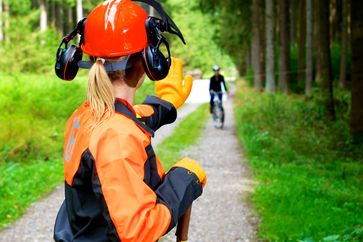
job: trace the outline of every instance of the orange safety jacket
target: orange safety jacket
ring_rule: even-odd
[[[54,239],[59,242],[120,241],[140,241],[151,242],[156,241],[175,226],[179,218],[196,198],[202,194],[202,188],[196,175],[181,167],[174,167],[166,174],[151,145],[151,138],[156,130],[163,125],[176,121],[176,109],[169,103],[156,97],[149,96],[143,104],[132,107],[125,100],[115,99],[115,112],[111,118],[92,128],[92,112],[89,105],[85,103],[76,110],[68,121],[65,134],[64,157],[65,189],[65,199],[58,213],[54,230]],[[137,118],[136,111],[143,118]]]

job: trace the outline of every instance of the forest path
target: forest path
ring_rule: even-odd
[[[49,242],[53,241],[53,229],[57,213],[64,199],[64,186],[60,185],[53,191],[45,197],[31,205],[25,214],[21,218],[4,229],[0,231],[0,242]],[[182,120],[200,105],[197,103],[191,103],[183,106],[178,112],[178,118],[173,124],[164,126],[158,130],[152,141],[152,145],[156,146],[165,138],[171,134],[173,130],[179,123]]]
[[[214,128],[212,118],[206,123],[206,127],[197,144],[193,147],[183,152],[187,156],[191,157],[199,162],[205,170],[207,174],[207,183],[202,195],[193,203],[191,219],[189,230],[189,242],[203,242],[214,241],[223,242],[258,241],[256,234],[256,228],[258,223],[258,219],[251,208],[248,202],[248,197],[254,186],[255,182],[251,180],[249,171],[243,156],[243,152],[236,137],[235,124],[233,114],[233,104],[230,98],[224,104],[226,115],[225,125],[222,130]],[[175,229],[163,238],[162,242],[175,241]]]

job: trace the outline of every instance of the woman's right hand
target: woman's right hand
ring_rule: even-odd
[[[205,172],[198,162],[192,159],[188,158],[185,158],[175,163],[172,167],[181,167],[186,169],[195,174],[198,178],[203,188],[205,188],[204,187],[206,183],[207,177]]]

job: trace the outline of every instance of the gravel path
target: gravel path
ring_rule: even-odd
[[[232,113],[232,100],[224,103],[226,114],[225,128],[221,130],[215,129],[211,120],[208,121],[199,143],[185,152],[185,156],[189,156],[199,161],[206,171],[208,177],[207,184],[202,196],[193,204],[192,214],[188,242],[204,242],[213,241],[224,242],[247,241],[257,241],[255,234],[258,220],[251,210],[246,199],[253,188],[254,183],[250,178],[241,149],[235,136],[234,120]],[[19,220],[0,232],[0,242],[47,242],[52,241],[53,226],[56,214],[64,197],[64,186],[60,186],[45,198],[31,206],[26,214]],[[156,138],[152,140],[154,147],[171,133],[174,127],[188,114],[196,108],[198,104],[188,104],[179,111],[177,122],[172,125],[166,126],[157,131]],[[174,230],[162,239],[163,242],[175,241]]]
[[[189,233],[189,242],[204,242],[213,241],[224,242],[247,241],[258,241],[255,234],[258,221],[257,217],[253,213],[246,199],[253,188],[254,183],[250,178],[246,163],[242,155],[242,151],[235,135],[235,126],[234,124],[232,102],[230,100],[224,103],[226,114],[225,128],[222,130],[215,129],[211,119],[208,122],[201,138],[198,144],[185,152],[185,155],[193,158],[199,162],[205,170],[207,174],[207,183],[205,188],[201,197],[196,200],[193,205]],[[163,238],[163,242],[175,241],[175,231],[171,231],[168,235]]]
[[[56,216],[59,208],[64,199],[64,186],[62,184],[44,198],[30,206],[28,210],[21,219],[10,225],[6,228],[0,231],[0,242],[48,242],[53,241],[53,228]],[[186,104],[178,112],[178,118],[172,125],[168,125],[161,128],[157,131],[156,136],[152,141],[154,147],[158,144],[172,132],[174,127],[186,116],[197,108],[199,104]]]

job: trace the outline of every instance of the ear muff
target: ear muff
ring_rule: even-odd
[[[81,48],[75,45],[72,45],[66,49],[60,48],[59,49],[57,55],[57,60],[55,66],[55,71],[58,77],[61,79],[69,81],[74,79],[77,74],[79,68],[78,66],[78,62],[82,60],[82,52]]]
[[[79,68],[78,63],[82,58],[83,53],[80,47],[74,44],[68,47],[68,43],[78,34],[82,35],[81,36],[79,46],[83,41],[83,34],[86,18],[85,18],[78,22],[77,27],[70,33],[65,36],[62,40],[58,48],[56,56],[55,70],[56,74],[60,79],[69,81],[74,79],[77,74]],[[66,46],[63,49],[63,43]]]
[[[147,75],[151,80],[156,81],[165,78],[168,74],[170,68],[171,62],[170,52],[169,45],[164,36],[160,33],[159,28],[160,28],[161,20],[157,19],[153,17],[149,17],[146,21],[146,26],[148,41],[148,45],[142,52],[142,58],[144,66],[145,71]],[[166,58],[159,48],[163,44],[167,51],[168,56]]]

